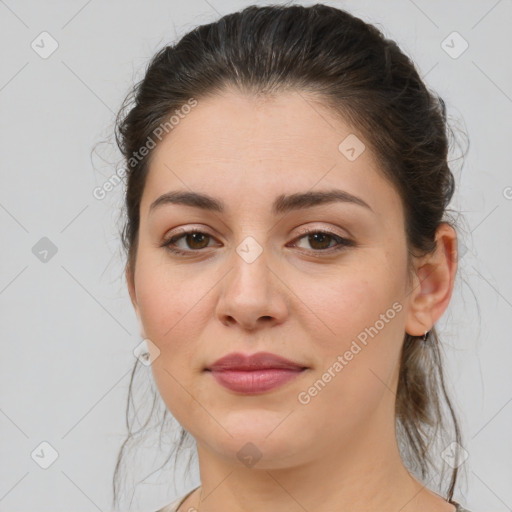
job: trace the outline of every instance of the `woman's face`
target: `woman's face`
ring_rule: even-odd
[[[391,433],[394,426],[394,397],[402,341],[411,319],[404,216],[398,192],[380,173],[374,156],[362,136],[319,104],[296,93],[287,93],[265,101],[231,91],[200,101],[155,148],[141,204],[140,231],[134,280],[129,277],[130,291],[145,336],[160,350],[151,367],[159,390],[170,412],[195,438],[199,445],[223,458],[233,460],[253,451],[261,468],[285,467],[353,446],[355,439]],[[208,369],[217,359],[234,352],[248,355],[266,351],[289,359],[306,368],[275,388],[250,394],[223,387]],[[151,209],[157,199],[172,192],[203,194],[221,204],[223,210],[206,208],[207,200],[195,205],[161,201]],[[162,244],[185,231],[196,231],[202,234],[177,238],[169,249]],[[316,193],[337,191],[338,199],[321,202]],[[303,193],[313,197],[292,201]],[[180,249],[184,254],[172,253],[171,248]]]

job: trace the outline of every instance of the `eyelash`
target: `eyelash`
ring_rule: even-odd
[[[302,231],[301,236],[295,239],[296,242],[307,236],[315,234],[321,234],[329,236],[337,242],[337,246],[332,247],[325,249],[316,250],[312,249],[310,250],[315,256],[319,256],[319,253],[328,253],[337,252],[345,249],[356,244],[351,240],[347,239],[328,231],[316,230],[311,230],[307,231]],[[181,256],[186,256],[203,251],[208,248],[184,251],[171,246],[173,244],[182,238],[192,234],[198,234],[205,235],[211,238],[214,238],[208,233],[196,230],[182,231],[179,235],[175,235],[162,243],[161,246],[172,253]]]

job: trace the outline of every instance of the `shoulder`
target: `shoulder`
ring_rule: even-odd
[[[157,512],[177,512],[178,509],[180,505],[184,502],[187,497],[195,491],[198,487],[195,487],[195,488],[188,492],[184,495],[178,498],[172,502],[156,511]],[[466,511],[461,511],[464,512]]]
[[[185,499],[197,489],[197,487],[165,506],[161,508],[155,512],[177,512],[178,508],[185,500]],[[454,501],[450,502],[456,507],[456,512],[471,512],[460,504]]]
[[[460,504],[454,501],[450,502],[456,507],[456,512],[471,512]]]
[[[184,499],[184,497],[182,497],[175,500],[171,503],[161,508],[157,511],[155,512],[176,512],[179,506]]]

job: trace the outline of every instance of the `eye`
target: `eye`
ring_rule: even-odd
[[[181,234],[173,236],[164,242],[161,246],[173,253],[183,255],[192,253],[208,247],[208,241],[213,239],[212,235],[196,230],[191,230],[187,231],[183,231]],[[190,250],[176,247],[176,243],[182,241],[183,241]]]
[[[172,253],[184,256],[199,252],[204,249],[210,247],[209,242],[215,238],[207,233],[196,230],[189,230],[173,236],[163,242],[161,246]],[[314,253],[339,251],[349,246],[354,246],[355,242],[327,231],[312,230],[308,231],[303,231],[303,235],[295,241],[294,245],[301,240],[306,239],[312,249],[302,247],[302,248]],[[180,242],[186,246],[182,247],[176,246]],[[332,242],[335,243],[333,247]]]
[[[313,248],[313,252],[326,252],[339,251],[349,246],[353,246],[356,244],[351,240],[347,239],[333,233],[326,231],[317,231],[312,230],[303,232],[305,234],[296,240],[306,239],[307,243]],[[336,242],[334,246],[331,245],[332,242]],[[305,248],[310,251],[312,249]]]

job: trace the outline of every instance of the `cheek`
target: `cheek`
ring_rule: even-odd
[[[159,353],[151,365],[154,380],[162,398],[170,412],[186,427],[188,414],[199,414],[201,411],[195,411],[197,404],[192,397],[197,377],[197,366],[202,360],[198,357],[196,340],[200,338],[202,324],[201,319],[207,318],[205,311],[207,297],[200,298],[204,293],[191,283],[183,283],[176,278],[176,273],[166,272],[163,266],[140,266],[137,293],[140,314],[146,337],[158,347]]]
[[[146,336],[156,344],[162,352],[167,350],[170,344],[179,348],[179,342],[184,339],[183,334],[187,333],[185,339],[189,339],[194,336],[194,330],[199,329],[200,323],[198,319],[205,304],[202,300],[208,287],[199,287],[197,283],[192,282],[181,276],[179,270],[173,269],[160,260],[142,257],[137,267],[136,282],[137,298],[142,322],[144,326]]]
[[[194,370],[198,362],[195,340],[199,338],[202,327],[201,318],[207,318],[205,311],[207,297],[203,297],[205,292],[190,282],[182,282],[175,272],[165,271],[165,265],[152,265],[147,261],[138,267],[138,276],[136,277],[137,297],[142,322],[146,337],[158,347],[159,353],[151,365],[154,381],[166,406],[171,413],[187,430],[195,428],[193,422],[189,425],[189,420],[203,413],[193,398],[197,375]]]
[[[314,335],[312,342],[319,356],[319,368],[309,383],[321,390],[314,400],[319,408],[329,407],[330,403],[337,403],[341,406],[336,410],[343,416],[350,410],[363,415],[374,409],[384,394],[389,392],[398,367],[404,331],[404,307],[402,303],[403,296],[401,292],[403,283],[397,281],[399,264],[392,265],[389,261],[387,265],[353,267],[345,274],[341,273],[321,290],[310,285],[304,287],[304,301],[313,311],[318,312],[321,322],[315,318],[314,322],[320,326]],[[378,269],[371,272],[371,268]]]
[[[375,336],[375,328],[378,332],[379,339],[390,337],[394,339],[402,326],[402,319],[399,313],[403,308],[400,302],[402,298],[400,291],[403,287],[397,281],[397,271],[388,265],[362,265],[358,267],[352,266],[339,270],[328,279],[312,279],[304,282],[300,292],[301,302],[304,306],[304,312],[296,312],[300,322],[308,319],[309,325],[303,327],[314,333],[315,344],[331,357],[335,353],[349,349],[351,341],[358,338],[364,342],[365,336],[369,338],[369,329]],[[378,268],[386,270],[372,270]]]

